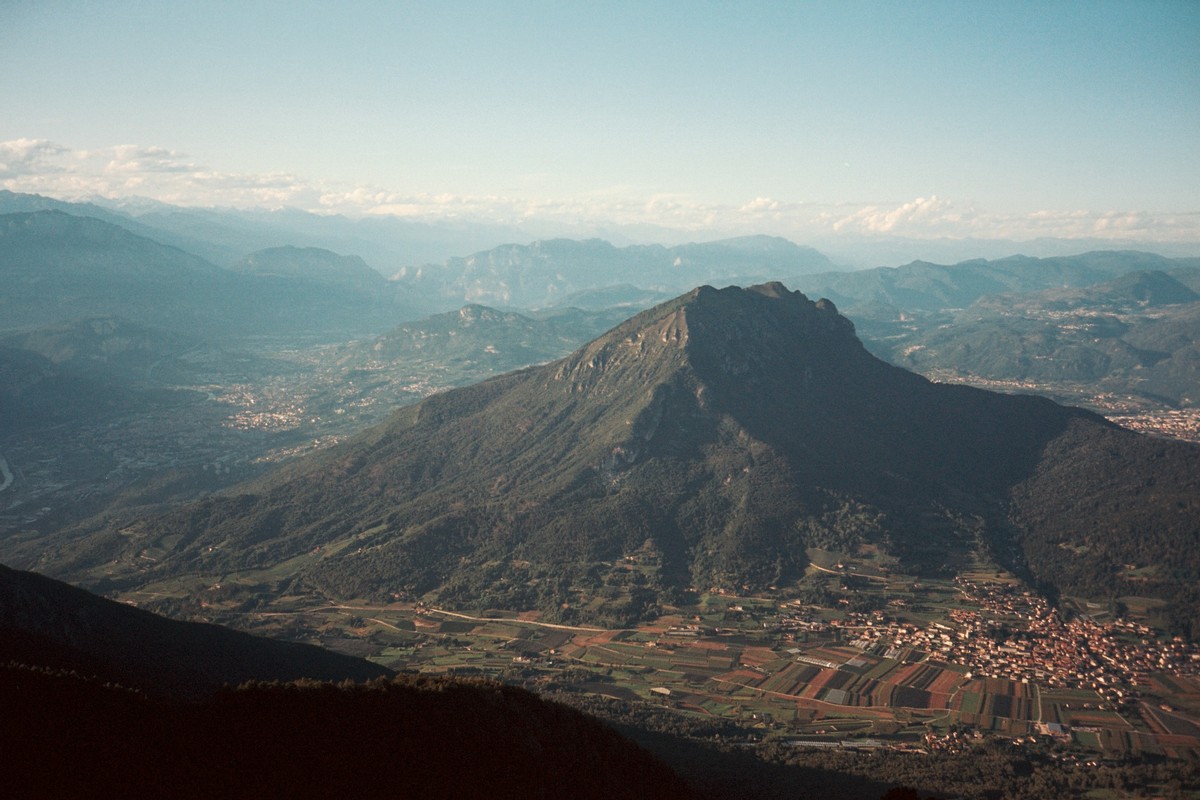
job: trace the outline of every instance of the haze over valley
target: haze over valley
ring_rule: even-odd
[[[811,640],[836,672],[829,647],[851,636],[880,668],[907,663],[895,648],[947,604],[938,592],[961,590],[986,627],[1080,614],[1107,637],[1142,629],[1192,636],[1196,625],[1189,531],[1195,531],[1197,408],[1194,323],[1200,304],[1200,260],[1129,251],[842,271],[817,251],[769,236],[672,247],[618,247],[600,240],[531,242],[399,270],[388,279],[358,256],[287,245],[252,251],[222,267],[64,203],[57,209],[3,215],[9,320],[46,319],[1,333],[4,477],[0,551],[6,564],[66,579],[164,614],[329,646],[395,669],[467,669],[537,687],[575,665],[592,664],[602,629],[649,643],[681,634],[730,652],[729,670],[751,657],[721,637],[740,629],[744,648]],[[937,654],[953,694],[992,691],[963,677],[985,669],[1055,691],[1054,675],[1031,650],[1020,673],[983,650],[967,658],[952,651]],[[695,674],[670,690],[652,665],[617,680],[621,698],[682,690],[720,705],[732,673]],[[912,747],[914,703],[968,726],[976,719],[948,697],[895,695],[893,747]],[[1144,680],[1136,670],[1063,686],[1130,713],[1128,695]],[[1017,585],[1054,598],[1057,610],[988,612]],[[1121,656],[1169,664],[1166,675],[1189,676],[1190,652],[1150,649]],[[489,634],[491,618],[532,639],[516,651]],[[1150,730],[1098,750],[1166,748]],[[997,716],[1011,733],[1037,729],[1044,719]],[[600,659],[606,674],[639,662],[615,651]],[[759,284],[753,289],[679,289],[693,282]],[[585,681],[572,703],[615,692]],[[1093,409],[1092,415],[1029,397],[1039,393]],[[1017,396],[958,390],[946,383],[970,383]],[[771,704],[721,717],[780,713]],[[1067,643],[1073,627],[1035,634]],[[9,195],[9,203],[45,205],[40,198]],[[823,731],[820,711],[800,733]],[[1101,414],[1154,439],[1106,425]],[[876,355],[942,383],[886,366]],[[775,633],[747,635],[744,620]],[[939,649],[917,634],[928,659]]]
[[[1200,82],[1200,8],[1189,2],[1006,3],[578,4],[157,4],[123,0],[102,5],[5,4],[0,23],[0,353],[0,746],[9,790],[28,797],[580,797],[929,799],[1200,797]]]

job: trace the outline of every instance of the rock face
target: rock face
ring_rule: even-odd
[[[806,547],[880,546],[913,573],[951,573],[981,544],[1010,567],[1049,584],[1068,584],[1084,575],[1106,575],[1117,590],[1124,564],[1153,556],[1129,552],[1149,524],[1176,537],[1195,536],[1200,510],[1200,447],[1153,441],[1114,427],[1098,416],[1040,399],[935,384],[870,356],[835,307],[772,283],[747,289],[701,287],[631,319],[562,360],[431,397],[338,449],[246,488],[240,496],[216,498],[94,540],[97,555],[129,565],[123,579],[133,582],[179,573],[274,565],[293,557],[295,583],[338,597],[426,596],[466,607],[538,607],[551,616],[619,622],[651,612],[691,588],[717,586],[764,590],[799,579],[807,563]],[[1200,569],[1185,555],[1148,588],[1170,598]],[[1100,530],[1112,546],[1075,547],[1070,543]],[[138,566],[137,554],[150,546],[163,558],[149,570]],[[1099,496],[1120,505],[1121,514],[1090,500]],[[1119,454],[1093,469],[1101,452]]]

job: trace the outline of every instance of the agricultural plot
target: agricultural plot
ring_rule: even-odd
[[[1036,715],[1035,701],[1029,685],[1001,679],[975,679],[965,683],[958,698],[956,711],[962,723],[996,731],[1015,732],[1026,732]]]
[[[698,603],[635,629],[612,630],[555,624],[540,615],[493,609],[473,615],[408,603],[336,605],[323,598],[286,597],[248,612],[240,610],[274,577],[265,572],[180,580],[152,587],[138,601],[185,596],[202,598],[210,618],[245,629],[300,640],[331,643],[393,668],[489,675],[531,687],[564,687],[625,700],[651,700],[688,714],[739,719],[767,730],[770,736],[867,734],[910,744],[930,733],[943,736],[962,725],[1008,738],[1054,734],[1057,742],[1114,755],[1145,752],[1200,760],[1200,676],[1153,665],[1136,687],[1123,687],[1127,694],[1102,696],[1113,684],[1090,688],[1045,685],[1060,663],[1020,655],[1022,649],[995,637],[998,627],[1020,632],[1029,619],[1027,593],[1015,579],[982,563],[966,577],[978,586],[900,576],[864,554],[821,553],[804,584],[836,590],[849,577],[858,613],[845,605],[823,609],[792,600],[738,597],[719,593],[702,595]],[[960,657],[978,641],[996,644],[997,660],[981,665]],[[1022,657],[1030,662],[1024,675],[1008,678],[1004,667]],[[1058,634],[1043,632],[1024,641],[1049,642]],[[1082,634],[1070,633],[1061,642],[1090,641]],[[1131,688],[1146,703],[1131,706]]]

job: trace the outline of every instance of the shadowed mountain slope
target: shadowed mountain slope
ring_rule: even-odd
[[[250,685],[193,704],[151,700],[127,691],[64,675],[0,664],[0,746],[5,754],[5,789],[14,797],[95,798],[397,798],[547,798],[561,796],[566,786],[573,798],[695,798],[682,780],[640,748],[594,718],[515,688],[489,682],[425,676],[400,676],[355,686],[314,683]]]
[[[130,400],[130,393],[111,383],[64,370],[47,358],[34,351],[10,347],[0,343],[0,435],[7,435],[29,424],[56,424],[71,420],[89,418],[126,407]]]
[[[264,639],[213,625],[173,620],[105,599],[40,575],[0,567],[0,664],[7,661],[74,671],[160,695],[191,697],[208,695],[227,684],[235,686],[249,680],[293,680],[299,678],[326,680],[364,680],[385,675],[390,671],[366,661],[308,645]]]
[[[850,548],[870,542],[893,554],[910,573],[953,573],[980,543],[1020,573],[1054,586],[1077,586],[1076,575],[1100,575],[1115,592],[1145,524],[1160,524],[1185,539],[1200,530],[1200,447],[1153,441],[1114,427],[1096,415],[1038,399],[937,384],[871,357],[833,305],[769,284],[748,289],[703,287],[634,317],[565,359],[432,397],[341,447],[276,474],[235,496],[216,497],[125,529],[99,534],[55,569],[115,577],[131,584],[184,572],[212,572],[293,562],[297,583],[336,597],[426,596],[463,607],[538,607],[555,618],[617,622],[652,613],[690,588],[786,586],[804,573],[807,546]],[[1136,588],[1171,598],[1200,568],[1194,556],[1164,568],[1159,583]],[[1080,453],[1118,453],[1105,470],[1063,467]],[[1125,512],[1114,519],[1103,505],[1069,503],[1101,488]],[[1071,542],[1102,529],[1114,544],[1106,549],[1073,547]],[[628,558],[646,567],[633,575],[614,566]],[[137,556],[149,547],[161,561],[147,568]],[[115,558],[123,567],[93,569]]]
[[[73,320],[0,337],[0,347],[32,351],[71,373],[122,383],[147,383],[153,378],[162,379],[165,372],[173,375],[171,362],[176,357],[204,346],[201,340],[136,324],[115,316],[106,316]]]

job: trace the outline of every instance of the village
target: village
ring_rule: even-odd
[[[949,610],[950,624],[935,622],[924,628],[911,624],[884,621],[884,615],[855,615],[856,644],[865,647],[884,641],[896,647],[915,647],[926,651],[932,657],[968,667],[968,676],[999,678],[1056,687],[1095,690],[1114,703],[1132,696],[1130,687],[1149,686],[1151,672],[1200,675],[1200,650],[1178,638],[1165,644],[1153,640],[1153,631],[1143,624],[1118,620],[1102,623],[1082,614],[1067,621],[1040,596],[1007,583],[981,583],[955,579],[965,598],[980,610]]]
[[[1009,576],[997,580],[994,573],[941,580],[872,582],[882,608],[854,612],[841,602],[831,608],[792,599],[740,595],[731,590],[704,591],[696,603],[632,628],[610,629],[554,623],[535,613],[493,609],[473,614],[404,599],[382,607],[353,603],[236,615],[239,627],[263,630],[286,622],[324,645],[362,654],[396,669],[497,677],[539,691],[574,691],[629,703],[651,703],[682,714],[745,725],[762,739],[799,747],[882,748],[905,751],[966,750],[984,740],[1005,742],[1078,762],[1140,754],[1189,760],[1200,758],[1200,650],[1194,645],[1161,636],[1140,620],[1118,618],[1100,608],[1087,613],[1054,606]]]

